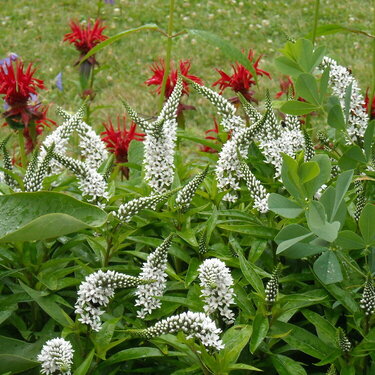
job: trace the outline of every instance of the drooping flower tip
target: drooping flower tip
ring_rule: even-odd
[[[375,313],[375,287],[371,277],[369,277],[366,281],[364,289],[360,303],[361,308],[364,310],[365,314],[369,316]]]
[[[41,353],[37,357],[38,361],[41,362],[41,373],[48,375],[54,375],[57,373],[67,375],[71,375],[71,366],[73,363],[73,355],[74,351],[70,342],[64,339],[60,338],[56,338],[48,341],[43,345]]]
[[[234,303],[233,297],[234,295],[233,288],[233,280],[229,268],[227,268],[224,262],[215,258],[207,259],[202,263],[198,269],[201,289],[202,287],[202,296],[205,302],[204,309],[207,314],[213,314],[217,309],[226,323],[231,325],[234,321],[234,314],[232,310],[230,310],[229,306]]]
[[[163,79],[165,72],[165,61],[160,58],[159,62],[155,62],[150,68],[153,73],[152,77],[145,81],[145,84],[149,86],[153,85],[157,86],[155,90],[157,94],[161,93]],[[169,98],[177,82],[178,76],[178,70],[173,67],[173,63],[171,63],[170,71],[166,82],[166,86],[164,94],[166,98]],[[203,81],[198,77],[194,75],[189,74],[191,66],[190,60],[179,60],[179,68],[181,75],[199,84],[203,84]],[[183,94],[188,95],[189,93],[189,83],[184,80],[183,83]]]
[[[257,101],[253,98],[254,92],[250,90],[251,88],[256,82],[252,73],[244,66],[238,62],[232,65],[233,72],[232,76],[219,69],[216,69],[220,75],[220,79],[213,83],[213,87],[214,86],[218,85],[221,93],[227,88],[231,88],[235,93],[240,93],[249,101]],[[254,53],[252,49],[250,49],[248,55],[248,59],[253,65],[255,72],[257,76],[266,76],[271,79],[271,77],[269,73],[259,68],[259,63],[262,56],[259,56],[257,60],[254,63]],[[234,98],[233,101],[238,103],[238,98]]]
[[[104,26],[101,20],[96,19],[93,25],[90,19],[85,26],[73,20],[70,21],[71,32],[64,35],[63,41],[66,41],[74,45],[79,52],[83,55],[87,54],[91,49],[104,40],[108,39],[108,36],[104,35],[103,32],[107,26]]]

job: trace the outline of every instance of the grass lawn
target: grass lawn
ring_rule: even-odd
[[[44,79],[49,90],[43,93],[45,102],[55,103],[73,111],[77,109],[80,102],[78,76],[74,63],[78,55],[73,47],[62,41],[63,35],[69,31],[68,23],[71,18],[81,21],[97,15],[97,0],[78,1],[74,0],[2,0],[2,9],[0,15],[0,24],[2,39],[0,57],[14,51],[25,60],[35,62],[39,70],[38,75]],[[274,92],[278,91],[279,74],[273,65],[274,58],[285,41],[285,33],[295,38],[305,35],[312,29],[315,1],[289,0],[255,0],[251,1],[221,0],[214,1],[176,0],[175,30],[194,29],[208,30],[233,43],[236,47],[247,50],[252,47],[258,54],[263,54],[261,68],[269,71],[273,77],[272,82],[265,78],[261,78],[257,95],[262,100],[266,86]],[[164,54],[165,37],[155,32],[142,32],[125,38],[102,51],[98,56],[103,70],[97,75],[95,105],[109,106],[98,111],[93,121],[97,127],[109,116],[114,117],[123,111],[119,97],[125,97],[137,111],[149,115],[155,114],[157,99],[143,82],[150,76],[149,65]],[[101,15],[108,27],[106,33],[111,36],[121,31],[147,23],[155,23],[166,29],[169,1],[146,0],[142,1],[116,0],[114,5],[104,4]],[[371,82],[371,40],[361,35],[349,33],[331,35],[319,38],[318,43],[327,45],[330,56],[352,69],[364,90]],[[174,40],[172,55],[175,60],[189,58],[192,62],[192,73],[201,77],[208,85],[218,79],[218,74],[214,69],[219,68],[229,71],[231,62],[218,50],[186,34]],[[330,23],[340,24],[370,32],[374,5],[371,0],[348,0],[344,1],[322,0],[319,24]],[[208,108],[206,101],[194,94],[186,102],[196,105],[198,109],[187,114],[187,126],[199,134],[212,126],[213,108]],[[59,72],[63,73],[64,91],[59,93],[54,84],[54,78]]]

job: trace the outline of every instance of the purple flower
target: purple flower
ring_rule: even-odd
[[[104,0],[105,3],[108,4],[114,5],[114,0]]]
[[[63,91],[62,73],[63,72],[60,72],[55,78],[55,82],[57,87],[60,91]]]

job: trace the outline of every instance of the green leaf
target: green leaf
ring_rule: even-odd
[[[47,239],[57,237],[82,230],[82,229],[99,227],[106,222],[107,215],[104,211],[97,207],[80,201],[65,194],[53,192],[36,192],[34,193],[19,193],[0,196],[0,241],[30,241]]]
[[[321,108],[319,106],[306,102],[299,101],[295,100],[289,100],[283,104],[280,108],[280,111],[287,114],[298,116],[308,114],[315,111],[317,111]]]
[[[244,234],[256,237],[270,239],[274,238],[277,232],[277,230],[273,228],[258,225],[248,224],[231,225],[227,224],[220,224],[216,226],[218,227],[225,230]]]
[[[325,284],[331,284],[339,282],[343,280],[340,264],[334,252],[332,251],[326,251],[315,261],[313,267],[314,271],[321,281]]]
[[[301,190],[301,186],[298,174],[298,165],[297,161],[288,155],[282,153],[283,161],[281,173],[283,183],[285,187],[292,196],[298,199],[303,199],[303,195]]]
[[[20,284],[22,288],[40,307],[42,309],[53,319],[57,322],[64,327],[73,326],[74,322],[71,319],[59,305],[55,301],[55,296],[53,295],[43,296],[41,292],[35,290],[30,288],[24,284],[20,280]]]
[[[306,191],[306,198],[311,199],[323,184],[330,180],[331,176],[331,162],[327,154],[317,154],[309,161],[316,162],[319,166],[320,174],[313,179],[305,183],[304,187]]]
[[[80,60],[80,64],[86,60],[90,57],[98,52],[107,46],[110,45],[115,42],[130,34],[143,30],[157,30],[160,28],[155,24],[146,24],[141,26],[127,30],[121,32],[111,37],[100,43],[94,47],[81,59]]]
[[[225,363],[235,363],[238,359],[243,349],[249,341],[252,333],[252,327],[249,325],[239,326],[241,325],[237,325],[230,328],[223,334],[222,338],[225,348],[220,351],[219,355],[224,359]]]
[[[320,238],[325,240],[329,242],[333,242],[337,237],[340,226],[340,223],[336,221],[330,224],[327,220],[325,211],[324,207],[320,202],[316,201],[312,201],[309,205],[306,213],[307,223],[311,231],[315,234]]]
[[[357,145],[352,145],[345,151],[339,160],[338,164],[342,170],[355,169],[357,168],[358,164],[362,163],[366,163],[366,158],[361,148]]]
[[[198,275],[198,268],[200,264],[200,260],[194,257],[195,258],[191,258],[188,269],[186,274],[185,281],[185,287],[188,288],[191,283],[195,280]]]
[[[320,98],[317,83],[315,77],[311,74],[303,73],[298,76],[296,83],[296,93],[297,91],[296,97],[300,96],[309,102],[317,106],[321,105],[320,104]]]
[[[371,161],[372,155],[372,145],[374,141],[375,129],[375,120],[371,120],[373,121],[370,121],[366,129],[364,136],[364,147],[363,147],[365,154],[367,162]]]
[[[144,147],[143,142],[142,142],[134,140],[130,142],[128,153],[128,159],[129,163],[127,163],[130,170],[130,173],[132,177],[141,175],[140,171],[143,161],[144,151]]]
[[[322,103],[326,95],[329,81],[329,72],[330,70],[328,66],[324,71],[321,77],[320,84],[320,103]]]
[[[242,254],[239,254],[239,261],[241,270],[243,274],[246,279],[250,284],[261,296],[265,296],[264,287],[262,280],[258,275],[255,270],[253,264],[246,260]]]
[[[278,246],[276,254],[279,254],[290,248],[290,247],[299,242],[306,242],[311,239],[314,235],[306,228],[298,224],[290,224],[283,228],[277,235],[274,240],[279,246]]]
[[[340,174],[338,178],[337,179],[335,190],[335,197],[333,209],[330,218],[334,218],[339,208],[351,183],[353,176],[354,172],[353,170],[349,170]]]
[[[217,142],[204,139],[204,138],[195,137],[186,133],[185,131],[178,131],[178,137],[184,139],[190,140],[197,143],[207,146],[215,150],[220,151],[222,147],[222,145],[217,143]]]
[[[235,363],[237,364],[233,364],[228,367],[230,371],[231,370],[242,370],[257,371],[261,372],[264,371],[260,369],[250,365],[241,363]]]
[[[214,34],[210,32],[202,30],[195,30],[193,29],[188,31],[190,35],[195,36],[202,39],[209,44],[220,49],[225,56],[229,58],[233,62],[237,62],[243,65],[246,69],[250,71],[253,76],[253,79],[257,82],[258,77],[257,76],[255,69],[253,65],[245,55],[230,42],[225,40]]]
[[[353,297],[352,293],[349,291],[344,290],[338,286],[334,284],[327,285],[327,284],[322,283],[322,284],[327,291],[338,301],[349,311],[354,315],[355,314],[359,312],[359,306],[357,302]]]
[[[269,329],[269,325],[268,318],[259,310],[258,310],[254,320],[253,323],[253,330],[250,341],[250,350],[252,354],[253,354],[262,342],[267,335]]]
[[[276,354],[271,356],[271,361],[279,375],[307,375],[306,371],[304,369],[299,363],[288,357],[283,355],[278,355]]]
[[[346,129],[346,123],[343,112],[340,104],[334,104],[330,109],[328,113],[328,117],[327,119],[328,125],[329,125],[334,128],[339,130],[343,130]]]
[[[317,27],[315,31],[315,35],[316,37],[325,35],[329,35],[339,33],[356,33],[361,34],[368,37],[373,38],[373,36],[369,34],[368,33],[358,29],[348,28],[348,27],[336,24],[327,24],[318,26]],[[313,38],[312,37],[312,33],[308,33],[305,37],[309,39]]]
[[[359,227],[365,242],[369,245],[373,243],[375,240],[375,232],[374,228],[375,218],[375,205],[373,204],[368,203],[364,208],[362,211],[359,221]]]
[[[15,374],[20,373],[40,365],[40,363],[20,356],[19,355],[9,354],[0,354],[1,371],[4,372],[11,371],[12,374]]]
[[[159,349],[151,347],[134,347],[136,348],[131,348],[120,351],[116,353],[109,358],[103,363],[103,367],[107,367],[116,363],[118,363],[136,359],[155,357],[163,357],[164,355]]]
[[[84,360],[80,365],[74,372],[73,375],[86,375],[89,370],[93,359],[95,354],[95,350],[93,348]]]
[[[338,238],[335,240],[336,244],[344,249],[350,250],[361,249],[365,248],[366,245],[362,237],[355,233],[355,232],[348,230],[347,230],[339,232]]]
[[[282,216],[289,218],[294,218],[300,215],[304,211],[298,204],[283,196],[275,193],[271,193],[268,200],[268,205],[270,210]]]
[[[330,344],[334,344],[336,340],[337,330],[331,322],[330,322],[317,313],[306,309],[301,311],[308,321],[313,324],[318,334],[319,338],[329,345]]]
[[[275,62],[276,66],[282,73],[293,77],[297,77],[302,71],[299,65],[294,61],[288,57],[284,56],[281,56],[276,58]]]
[[[298,174],[300,178],[301,183],[305,183],[310,181],[317,177],[319,175],[320,171],[319,165],[315,162],[313,161],[309,161],[300,165],[298,169]]]
[[[302,352],[318,359],[323,359],[332,352],[338,350],[333,350],[315,335],[304,329],[292,324],[279,321],[275,321],[272,326],[271,331],[271,335],[282,335],[282,340],[289,344],[294,350],[298,350]]]

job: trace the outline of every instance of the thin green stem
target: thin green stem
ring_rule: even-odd
[[[25,168],[26,168],[27,160],[25,150],[25,146],[23,133],[23,129],[19,129],[21,130],[18,130],[18,136],[20,152],[22,167]]]
[[[319,15],[320,0],[316,0],[315,3],[314,21],[312,35],[312,41],[313,45],[315,44],[316,34],[318,21]]]
[[[169,17],[167,33],[166,50],[166,54],[165,67],[161,90],[160,97],[159,108],[161,109],[163,105],[164,101],[166,85],[170,69],[170,64],[172,47],[173,35],[172,36],[173,31],[174,9],[175,4],[175,0],[170,0],[169,13]]]

